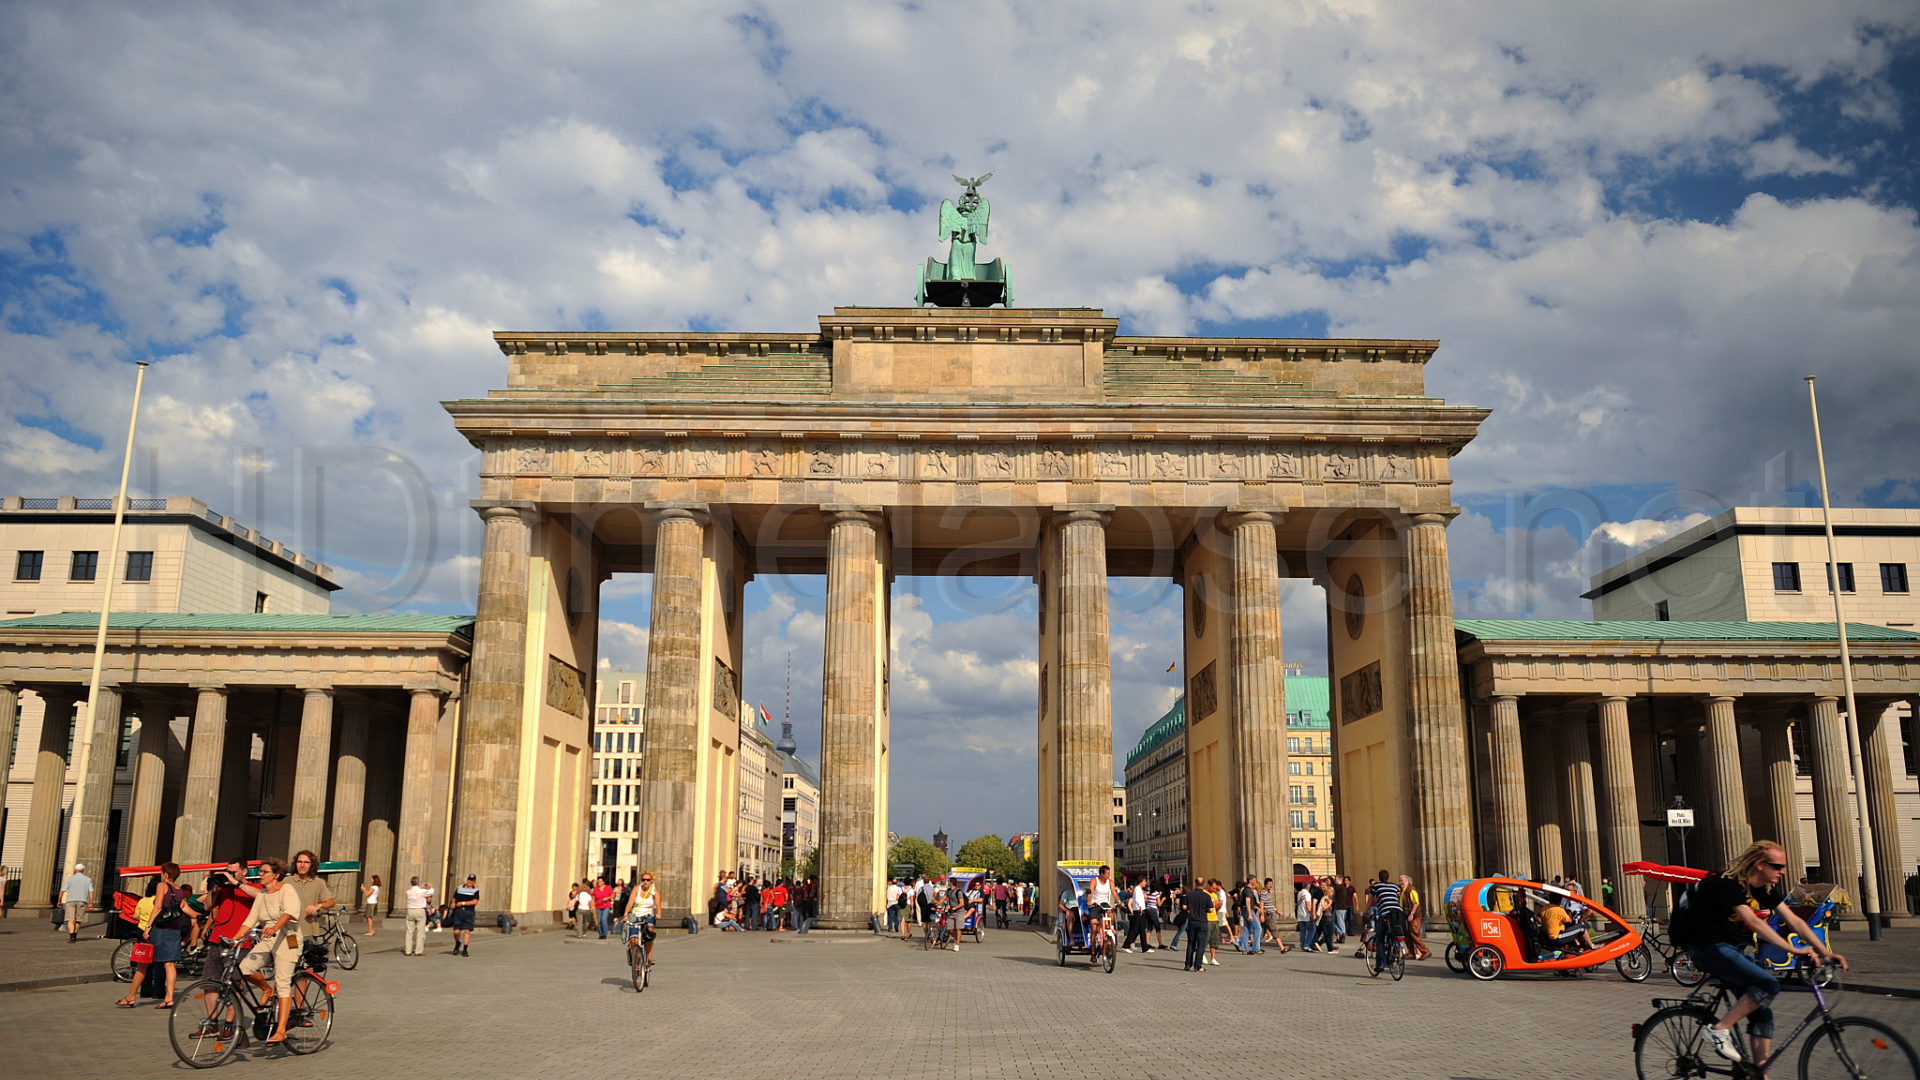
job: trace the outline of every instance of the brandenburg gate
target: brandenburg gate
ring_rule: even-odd
[[[1437,341],[1125,336],[1099,310],[978,306],[1012,299],[1000,264],[974,265],[965,200],[941,225],[981,280],[946,281],[949,264],[928,263],[921,294],[937,307],[838,308],[807,332],[498,332],[508,384],[484,398],[444,403],[460,432],[481,451],[484,542],[450,875],[479,874],[485,911],[545,912],[577,872],[584,839],[599,584],[615,572],[652,573],[639,862],[662,882],[665,923],[700,912],[716,875],[733,864],[744,583],[758,573],[826,574],[822,721],[820,926],[862,929],[883,906],[888,804],[890,583],[896,574],[1024,576],[1039,587],[1037,739],[1040,861],[1111,856],[1113,763],[1107,585],[1113,575],[1172,579],[1184,589],[1190,841],[1195,874],[1287,878],[1293,862],[1288,822],[1280,579],[1307,577],[1327,588],[1341,856],[1354,874],[1409,867],[1429,889],[1469,874],[1473,857],[1467,734],[1456,664],[1448,565],[1449,463],[1488,414],[1426,396],[1423,372]]]

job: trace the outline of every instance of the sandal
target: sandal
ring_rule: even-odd
[[[136,1008],[140,1007],[140,1002],[122,999],[113,1003],[116,1008]]]
[[[157,1010],[169,1010],[173,1008],[175,1003],[169,999],[153,1007]]]

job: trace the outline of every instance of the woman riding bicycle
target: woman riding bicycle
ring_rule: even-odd
[[[1771,1002],[1781,989],[1777,978],[1738,950],[1756,936],[1791,953],[1830,959],[1847,969],[1846,959],[1828,949],[1787,903],[1785,877],[1788,867],[1783,849],[1774,841],[1756,841],[1721,875],[1710,875],[1699,883],[1684,911],[1677,912],[1670,929],[1677,945],[1683,945],[1696,966],[1742,994],[1724,1018],[1705,1031],[1709,1042],[1720,1056],[1736,1062],[1743,1058],[1731,1030],[1742,1019],[1747,1017],[1754,1061],[1766,1062],[1773,1033]],[[1769,925],[1766,916],[1776,912],[1805,945],[1792,945]]]
[[[628,940],[638,935],[643,940],[647,965],[653,963],[654,935],[651,930],[656,924],[658,909],[658,895],[652,873],[643,873],[639,880],[639,887],[630,892],[627,904],[622,916],[627,928]]]

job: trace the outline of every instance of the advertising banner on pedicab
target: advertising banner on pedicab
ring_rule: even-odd
[[[988,875],[992,872],[985,868],[955,866],[950,868],[947,877],[950,884],[965,888],[976,878]]]

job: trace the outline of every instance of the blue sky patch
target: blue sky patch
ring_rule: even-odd
[[[67,442],[86,447],[97,452],[104,447],[104,440],[99,436],[75,427],[66,418],[55,415],[45,416],[16,416],[15,420],[23,426],[48,431]]]

